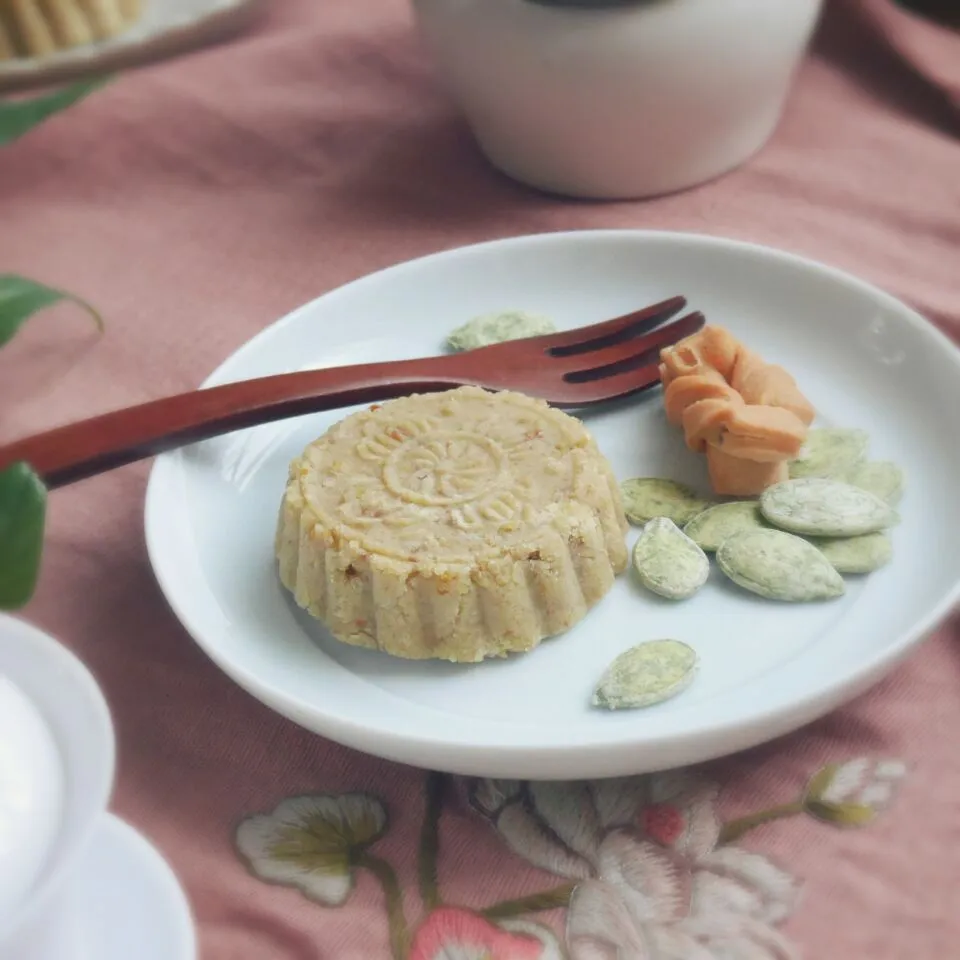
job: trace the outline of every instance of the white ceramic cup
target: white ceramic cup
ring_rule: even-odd
[[[547,191],[584,198],[609,199],[639,198],[679,190],[707,181],[738,166],[763,146],[779,122],[793,77],[814,30],[823,0],[642,0],[611,8],[546,7],[530,0],[412,0],[422,35],[442,77],[463,111],[484,153],[496,167],[518,180]]]
[[[32,702],[51,731],[62,761],[64,795],[59,829],[36,882],[10,915],[0,917],[0,959],[5,960],[73,960],[83,948],[79,943],[69,901],[68,878],[104,814],[112,789],[115,761],[115,738],[108,708],[99,687],[83,664],[68,650],[41,631],[13,617],[0,615],[0,675],[9,679]]]

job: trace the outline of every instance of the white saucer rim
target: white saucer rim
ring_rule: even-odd
[[[167,960],[196,960],[198,953],[196,922],[190,902],[180,881],[167,859],[149,839],[135,827],[113,812],[105,811],[100,821],[96,824],[94,836],[84,855],[88,861],[95,861],[97,856],[97,840],[105,834],[112,835],[138,869],[149,872],[164,893],[162,902],[165,910],[173,921],[173,935],[180,940],[181,946],[176,954]],[[68,882],[68,887],[83,882],[82,870],[77,870]]]
[[[0,627],[7,625],[14,634],[20,635],[15,642],[30,643],[71,678],[70,682],[75,683],[97,715],[103,737],[101,745],[104,749],[104,775],[97,790],[98,805],[105,809],[113,792],[117,760],[117,745],[111,710],[104,694],[92,672],[78,655],[45,630],[21,617],[5,613],[0,615]],[[98,819],[92,816],[72,838],[70,849],[58,857],[53,870],[45,875],[31,892],[29,902],[11,917],[0,920],[0,941],[37,921],[45,907],[69,884],[78,863],[86,856],[98,828]]]

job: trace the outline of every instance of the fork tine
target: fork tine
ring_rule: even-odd
[[[550,359],[547,363],[551,369],[560,369],[564,371],[564,379],[569,382],[600,379],[607,375],[606,370],[629,362],[633,370],[643,363],[646,357],[646,362],[658,367],[660,350],[681,340],[699,330],[705,323],[704,313],[694,311],[653,331],[640,338],[632,339],[599,349]],[[609,373],[618,372],[610,369]]]
[[[554,356],[562,356],[586,351],[605,344],[612,337],[620,338],[627,333],[645,333],[681,311],[687,305],[686,297],[677,296],[620,317],[568,331],[536,338],[537,347],[545,348]]]
[[[623,372],[609,377],[575,383],[565,383],[563,397],[551,401],[553,406],[563,409],[575,408],[627,398],[657,386],[660,380],[659,368],[655,365],[649,365],[644,367]]]

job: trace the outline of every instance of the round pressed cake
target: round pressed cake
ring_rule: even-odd
[[[407,658],[435,658],[471,662],[535,647],[541,640],[572,627],[606,594],[627,563],[626,528],[619,487],[608,463],[581,422],[525,395],[466,387],[441,393],[406,397],[356,413],[334,426],[292,463],[280,513],[276,545],[281,580],[302,608],[322,621],[338,640]]]

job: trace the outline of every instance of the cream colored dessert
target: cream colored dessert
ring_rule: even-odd
[[[119,35],[140,18],[142,11],[142,0],[0,0],[0,59],[43,56],[59,50],[80,46]]]
[[[276,545],[281,580],[300,606],[322,621],[338,640],[412,659],[436,658],[468,662],[534,648],[541,640],[571,628],[606,594],[627,563],[626,524],[616,479],[592,437],[579,421],[524,395],[466,387],[437,394],[407,397],[349,416],[316,441],[292,464],[279,518]]]

